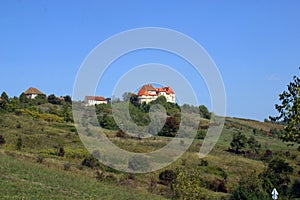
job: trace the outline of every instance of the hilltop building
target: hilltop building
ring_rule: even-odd
[[[152,101],[157,99],[160,96],[165,96],[167,102],[175,103],[176,102],[175,98],[175,94],[173,90],[168,86],[169,87],[154,88],[151,84],[147,84],[142,86],[138,93],[138,99],[139,103],[144,103],[142,102],[148,103]]]
[[[27,97],[27,98],[31,99],[35,99],[38,95],[43,95],[43,93],[37,89],[32,87],[31,87],[24,92],[24,93]]]
[[[107,104],[107,99],[103,97],[99,96],[86,96],[85,98],[85,102],[87,106],[90,106],[100,104]]]

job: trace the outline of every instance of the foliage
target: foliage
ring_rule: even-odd
[[[19,152],[22,148],[23,146],[23,141],[21,137],[20,137],[17,139],[16,148]]]
[[[300,179],[296,179],[293,184],[291,188],[291,196],[294,198],[300,198]]]
[[[201,199],[205,197],[203,193],[203,187],[205,187],[207,183],[203,180],[202,175],[200,171],[196,169],[194,169],[190,171],[182,169],[178,169],[177,176],[173,184],[173,188],[176,196],[179,199]]]
[[[296,143],[300,144],[300,125],[299,127],[300,121],[300,78],[294,75],[292,83],[291,81],[287,87],[289,89],[278,96],[281,103],[280,105],[276,104],[275,107],[280,114],[279,116],[275,117],[271,117],[269,118],[273,121],[277,121],[281,120],[286,124],[284,127],[285,132],[281,135],[281,139],[285,142],[291,142],[292,144]]]
[[[178,130],[179,129],[180,119],[178,116],[169,116],[171,117],[167,117],[165,124],[162,129],[158,134],[159,136],[174,137],[175,137]]]
[[[254,136],[250,136],[249,140],[248,138],[247,144],[248,146],[250,151],[257,154],[258,153],[260,148],[261,148],[261,144],[256,140]]]
[[[3,136],[1,134],[0,137],[0,145],[1,145],[5,144],[5,140]]]
[[[9,98],[7,94],[5,93],[7,92],[2,92],[1,97],[2,100],[6,102],[10,101],[9,100]]]
[[[141,155],[134,155],[128,162],[128,168],[134,171],[148,171],[150,166],[150,164],[147,158]]]
[[[162,184],[166,185],[171,186],[172,182],[176,179],[177,175],[173,170],[166,170],[162,172],[159,175],[159,179],[160,179]]]
[[[202,129],[198,129],[196,137],[198,139],[204,139],[206,137],[207,131],[206,131]]]
[[[241,149],[244,149],[242,148],[246,147],[247,141],[247,139],[245,135],[240,132],[236,133],[234,133],[233,136],[232,140],[230,144],[231,148],[234,149],[235,153],[240,153]]]
[[[94,169],[96,169],[100,167],[100,165],[97,159],[91,155],[88,156],[83,160],[81,164],[84,166]]]
[[[288,186],[290,182],[290,178],[289,175],[293,172],[293,168],[286,162],[282,159],[277,158],[273,160],[269,163],[268,167],[265,171],[260,174],[260,178],[263,180],[263,186],[265,190],[269,193],[271,193],[271,190],[275,187],[276,187],[279,193],[283,195],[287,195],[288,191]]]
[[[64,146],[59,145],[57,149],[57,154],[58,156],[63,157],[65,155],[65,151],[63,147]]]
[[[263,187],[262,186],[262,180],[257,177],[255,173],[251,173],[250,176],[247,176],[243,177],[238,186],[235,190],[232,191],[230,198],[230,200],[258,200],[256,199],[263,200],[269,200],[270,198],[270,196],[265,191]]]

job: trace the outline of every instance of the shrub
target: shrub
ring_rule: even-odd
[[[40,154],[37,158],[37,162],[39,163],[43,163],[44,161],[44,157],[41,155]]]
[[[202,159],[199,164],[199,166],[208,166],[208,161],[203,159]]]
[[[16,148],[19,152],[21,150],[23,146],[23,142],[21,137],[20,137],[17,139]]]
[[[175,172],[172,170],[166,170],[164,171],[159,174],[159,178],[162,184],[170,186],[174,180],[175,180],[177,176]]]
[[[89,156],[85,158],[82,162],[82,166],[84,166],[94,169],[99,168],[100,164],[99,164],[98,160],[91,155],[89,155]]]
[[[70,163],[65,163],[64,165],[64,169],[65,171],[69,171],[71,167]]]
[[[5,144],[5,140],[3,136],[1,134],[0,137],[0,145],[1,145]]]
[[[65,151],[63,147],[64,146],[59,145],[61,146],[58,146],[57,151],[57,156],[63,157],[65,155]]]
[[[145,171],[149,170],[149,163],[146,157],[139,155],[134,155],[128,162],[128,168],[134,171]]]

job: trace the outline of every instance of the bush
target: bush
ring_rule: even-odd
[[[0,145],[1,145],[5,144],[5,140],[3,136],[1,134],[0,137]]]
[[[98,160],[91,155],[87,157],[82,161],[82,166],[85,166],[90,168],[95,169],[99,168],[100,164],[99,164]]]
[[[166,170],[164,171],[159,174],[159,178],[162,184],[170,186],[174,180],[175,180],[177,176],[175,172],[172,170]]]
[[[65,155],[65,151],[63,147],[64,146],[59,145],[61,146],[58,146],[57,151],[57,156],[63,157]]]
[[[134,171],[145,171],[149,170],[149,163],[146,157],[139,155],[134,155],[128,162],[128,168]]]
[[[203,159],[202,159],[199,164],[199,166],[208,166],[208,161]]]

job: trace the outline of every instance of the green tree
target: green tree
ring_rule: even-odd
[[[268,168],[262,173],[261,172],[260,177],[263,181],[263,186],[265,190],[269,193],[271,193],[271,190],[275,187],[277,188],[279,193],[283,195],[287,195],[288,191],[288,185],[291,183],[289,175],[293,173],[293,168],[286,162],[282,159],[277,158],[277,159],[272,160],[269,164]]]
[[[2,100],[6,102],[9,102],[9,98],[7,94],[5,93],[7,92],[2,92],[1,97]]]
[[[260,148],[261,148],[261,144],[256,140],[254,136],[250,136],[250,137],[247,142],[248,146],[250,150],[251,151],[255,153],[258,153]]]
[[[19,97],[19,101],[22,103],[28,103],[30,101],[27,97],[25,93],[21,93],[21,95]]]
[[[231,148],[235,151],[236,154],[239,153],[241,152],[239,151],[246,147],[247,141],[247,139],[245,135],[240,132],[236,133],[234,133],[233,138],[230,144]]]
[[[292,144],[296,143],[300,144],[300,78],[294,75],[293,80],[293,81],[288,84],[290,85],[287,85],[287,91],[285,91],[281,94],[279,95],[279,99],[282,103],[280,105],[276,104],[275,107],[279,113],[280,115],[276,117],[270,117],[271,121],[275,122],[281,120],[285,123],[284,130],[286,130],[282,133],[281,138],[284,142],[291,142]]]
[[[202,105],[200,105],[199,108],[200,116],[204,118],[209,119],[211,118],[211,115],[208,110],[206,106]]]

